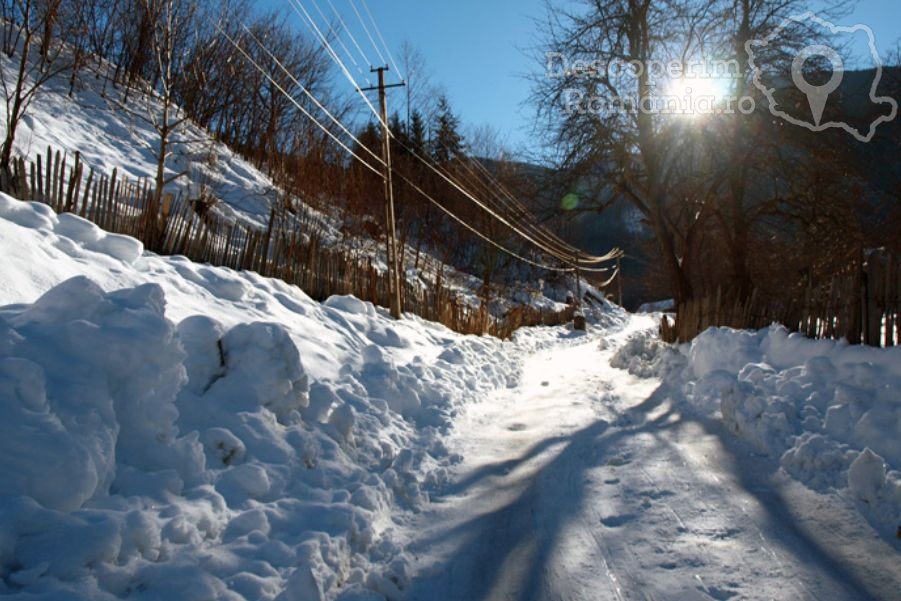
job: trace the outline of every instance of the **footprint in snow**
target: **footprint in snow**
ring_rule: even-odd
[[[622,514],[624,515],[611,516],[601,519],[601,523],[608,528],[619,528],[630,522],[635,520],[636,516],[632,514]]]
[[[516,424],[512,424],[507,427],[508,430],[514,432],[519,432],[523,431],[527,429],[527,425],[520,423],[514,423]]]
[[[654,501],[670,497],[675,496],[674,492],[667,490],[649,490],[640,492],[639,494],[644,497]]]

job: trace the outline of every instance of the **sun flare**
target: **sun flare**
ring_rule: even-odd
[[[687,116],[700,116],[717,113],[730,97],[730,79],[722,77],[684,77],[673,81],[666,89],[668,99],[670,106],[676,106],[680,108],[671,112]]]

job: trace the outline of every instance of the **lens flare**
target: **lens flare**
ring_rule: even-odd
[[[570,211],[574,210],[578,208],[580,204],[580,199],[577,193],[570,193],[565,195],[561,201],[561,208],[565,211]]]

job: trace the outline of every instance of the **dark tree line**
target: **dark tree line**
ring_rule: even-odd
[[[480,144],[478,139],[468,140],[446,94],[436,94],[421,105],[411,109],[409,123],[396,114],[388,120],[394,137],[391,149],[393,167],[397,175],[394,179],[399,238],[413,254],[412,263],[419,268],[425,251],[445,263],[482,279],[481,295],[484,300],[495,298],[498,289],[527,281],[536,282],[541,271],[510,256],[460,224],[432,202],[433,200],[491,240],[515,252],[531,257],[529,246],[506,226],[472,201],[469,193],[509,219],[510,209],[496,202],[497,186],[489,181],[486,170],[506,189],[516,188],[523,178],[504,154],[502,146]],[[380,229],[384,205],[380,176],[359,164],[351,168],[351,180],[357,184],[347,192],[348,206],[347,223],[363,229]],[[377,155],[381,154],[381,127],[375,122],[371,122],[360,132],[359,141]],[[368,163],[378,169],[378,163],[368,156]],[[419,190],[408,183],[413,182]]]
[[[479,295],[485,303],[498,300],[511,288],[533,287],[541,280],[557,280],[566,285],[559,272],[549,272],[533,264],[521,260],[497,246],[539,263],[561,268],[563,263],[536,252],[536,248],[471,198],[476,198],[494,212],[515,223],[522,217],[521,210],[512,208],[502,197],[508,193],[536,210],[543,183],[529,167],[517,163],[491,127],[487,126],[467,134],[447,95],[424,83],[408,100],[409,119],[396,112],[388,119],[392,137],[391,149],[398,239],[407,255],[401,259],[418,270],[426,267],[425,254],[480,279]],[[344,230],[350,237],[366,234],[377,238],[383,236],[385,203],[380,164],[372,156],[381,156],[382,127],[375,121],[370,121],[358,131],[354,151],[370,168],[349,160],[346,169],[332,170],[327,182],[318,182],[315,189],[337,199]]]

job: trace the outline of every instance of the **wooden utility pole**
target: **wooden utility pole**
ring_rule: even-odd
[[[389,277],[390,310],[392,316],[396,319],[400,319],[403,309],[401,287],[401,268],[399,264],[399,252],[396,235],[396,225],[394,204],[390,144],[391,135],[388,118],[387,99],[386,89],[405,86],[405,83],[385,85],[385,72],[390,70],[386,67],[371,68],[371,72],[378,72],[378,87],[363,88],[361,92],[378,90],[382,125],[382,154],[384,163],[383,172],[385,195],[387,254]]]
[[[572,265],[575,278],[575,304],[577,308],[581,308],[583,297],[582,291],[581,280],[581,276],[578,264],[578,257],[574,255]]]
[[[575,278],[575,309],[573,321],[573,329],[579,331],[587,331],[587,321],[585,315],[582,310],[582,306],[583,294],[581,282],[581,276],[578,264],[578,257],[574,255],[572,265]]]

